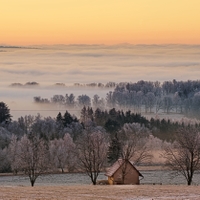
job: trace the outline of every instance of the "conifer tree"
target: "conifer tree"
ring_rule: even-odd
[[[8,122],[11,121],[11,117],[12,117],[10,114],[10,110],[7,105],[3,102],[0,102],[0,123],[4,122]]]

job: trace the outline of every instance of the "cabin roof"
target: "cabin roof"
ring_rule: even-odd
[[[119,169],[121,165],[123,165],[124,162],[129,162],[132,167],[136,170],[139,175],[139,176],[143,177],[143,175],[137,170],[133,164],[134,163],[128,160],[125,161],[124,159],[118,159],[107,171],[105,175],[108,176],[113,176],[118,169]]]

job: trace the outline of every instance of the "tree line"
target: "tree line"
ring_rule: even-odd
[[[82,109],[83,106],[92,106],[94,109],[99,108],[104,110],[113,108],[126,110],[130,110],[136,113],[157,113],[162,112],[167,114],[172,113],[179,113],[184,115],[190,117],[200,118],[200,81],[175,81],[177,80],[163,82],[162,85],[159,81],[154,82],[141,80],[135,83],[124,83],[114,84],[114,90],[107,93],[105,98],[101,98],[97,93],[92,98],[86,94],[77,96],[76,98],[74,94],[58,95],[54,95],[51,99],[43,98],[39,96],[34,97],[34,102],[40,104],[46,104],[55,105],[66,108],[77,109]]]
[[[113,82],[109,82],[105,84],[101,83],[96,83],[92,82],[94,83],[81,84],[83,83],[74,83],[74,85],[72,86],[79,87],[91,87],[106,88],[112,88],[116,87],[117,83]],[[12,84],[9,86],[13,87],[26,87],[26,86],[30,87],[34,86],[38,86],[41,85],[37,82],[28,82],[24,84],[20,83],[18,83],[14,82],[16,83],[10,83]],[[56,83],[52,86],[61,87],[67,87],[65,83],[59,82],[57,83]]]
[[[102,110],[98,108],[94,111],[91,107],[85,107],[81,108],[80,119],[66,111],[63,115],[60,112],[55,118],[49,117],[43,118],[39,115],[35,116],[28,115],[13,121],[8,107],[4,102],[0,102],[0,108],[1,117],[0,126],[0,171],[4,172],[25,173],[30,179],[31,185],[33,186],[38,176],[44,173],[52,173],[59,169],[62,172],[70,172],[74,171],[84,172],[90,177],[92,184],[96,184],[99,173],[116,161],[120,158],[127,160],[131,160],[136,164],[151,164],[152,155],[151,150],[159,147],[164,150],[163,157],[166,158],[166,163],[168,167],[181,174],[187,179],[187,183],[191,185],[193,176],[200,168],[200,152],[199,123],[188,121],[174,122],[166,120],[153,119],[149,120],[139,114],[136,114],[129,111],[116,110],[115,108],[108,110]],[[161,135],[165,135],[164,129],[170,131],[174,130],[171,139],[171,143],[165,141],[166,137],[162,140],[157,137],[159,130]]]
[[[1,172],[6,171],[11,171],[15,173],[22,172],[28,175],[28,176],[33,187],[38,176],[46,172],[51,172],[60,169],[63,173],[65,170],[69,172],[76,171],[86,172],[93,184],[96,184],[97,178],[100,172],[105,170],[104,167],[108,166],[108,163],[114,163],[118,158],[125,157],[127,158],[134,157],[138,164],[144,161],[149,157],[146,144],[144,138],[148,138],[150,133],[148,129],[138,123],[124,123],[121,129],[117,129],[108,121],[107,126],[110,131],[106,131],[106,128],[95,122],[92,109],[89,106],[86,110],[85,106],[82,110],[80,120],[66,111],[63,116],[60,112],[55,118],[48,117],[43,119],[40,115],[34,116],[29,115],[24,117],[20,117],[17,121],[12,121],[10,115],[5,115],[4,121],[1,121],[1,138],[2,144],[0,153],[1,165]],[[112,137],[116,139],[116,135],[118,138],[118,147],[119,151],[117,153],[112,147]],[[7,105],[2,102],[7,113],[9,113]],[[109,111],[109,115],[115,115],[115,111]],[[130,137],[135,139],[129,145],[130,138]],[[113,130],[117,130],[115,135]],[[98,118],[98,120],[103,121]],[[134,148],[129,148],[134,146]]]

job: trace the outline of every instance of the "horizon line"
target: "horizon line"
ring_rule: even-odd
[[[161,44],[153,43],[150,44],[140,43],[135,44],[131,43],[119,43],[113,44],[95,43],[91,44],[87,43],[72,43],[68,44],[56,43],[54,44],[34,44],[20,45],[4,44],[0,44],[0,48],[22,48],[27,47],[44,46],[123,46],[127,45],[134,46],[168,46],[172,45],[174,46],[178,45],[183,46],[200,46],[200,43],[195,44],[191,43],[190,44],[186,43],[159,43]]]

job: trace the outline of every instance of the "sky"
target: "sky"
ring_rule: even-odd
[[[50,45],[55,44],[105,44],[109,45],[114,44],[128,43],[133,44],[200,44],[200,11],[199,13],[200,4],[200,0],[110,0],[0,0],[0,45],[37,45],[46,44]]]

